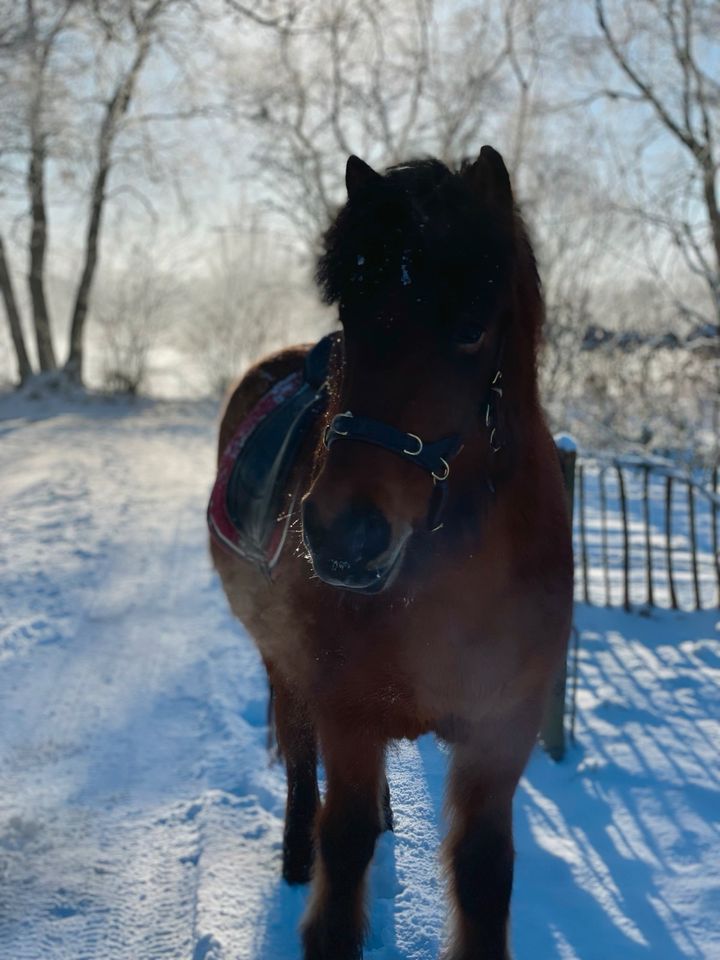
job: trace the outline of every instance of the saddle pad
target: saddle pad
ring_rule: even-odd
[[[259,566],[269,575],[280,556],[291,522],[297,491],[284,492],[302,441],[326,402],[325,384],[333,335],[320,341],[307,354],[303,370],[295,372],[273,385],[242,421],[222,455],[207,512],[208,526],[214,538],[224,547]]]

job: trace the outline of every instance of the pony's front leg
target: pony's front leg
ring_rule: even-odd
[[[514,852],[512,838],[512,798],[517,780],[515,775],[502,776],[485,763],[477,763],[473,751],[457,747],[449,782],[448,803],[452,826],[445,844],[451,891],[455,904],[455,928],[444,960],[510,960],[508,941],[509,909],[513,878]]]
[[[283,878],[290,884],[306,884],[310,878],[314,852],[314,828],[319,799],[317,780],[317,752],[315,731],[308,711],[300,699],[277,676],[272,679],[274,698],[274,712],[278,744],[286,765],[287,783],[287,797],[283,843]]]
[[[319,735],[327,779],[325,802],[318,819],[316,854],[312,894],[303,926],[304,960],[356,960],[361,957],[365,922],[364,910],[365,874],[373,855],[376,840],[384,825],[382,810],[384,745],[358,733],[335,729]]]

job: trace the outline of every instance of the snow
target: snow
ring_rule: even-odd
[[[213,471],[216,411],[202,403],[114,402],[77,396],[45,401],[13,396],[0,400],[0,788],[0,945],[12,960],[294,960],[299,956],[296,927],[307,893],[280,882],[284,774],[267,762],[264,677],[255,648],[229,613],[207,556],[204,511]],[[559,766],[537,750],[519,787],[515,804],[517,868],[513,907],[515,960],[570,960],[720,958],[720,710],[720,614],[661,611],[645,617],[578,604],[577,743]],[[429,960],[437,955],[447,917],[436,850],[443,833],[442,796],[445,754],[430,737],[392,749],[389,768],[397,832],[381,837],[371,873],[368,960]]]
[[[559,433],[554,438],[555,443],[558,448],[559,449],[565,452],[577,452],[577,443],[571,435],[564,433]]]

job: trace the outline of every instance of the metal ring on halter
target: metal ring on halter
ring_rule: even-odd
[[[407,449],[403,449],[401,453],[411,456],[418,456],[423,450],[423,442],[420,437],[411,433],[406,434],[413,439],[417,441],[418,445],[418,450],[412,451]]]
[[[333,427],[333,432],[340,436],[347,436],[350,431],[340,431],[337,427]],[[353,414],[348,410],[339,416],[352,418]],[[337,417],[334,419],[338,419]]]
[[[433,482],[441,482],[445,481],[449,477],[450,469],[449,463],[445,459],[441,457],[440,461],[444,466],[445,470],[443,474],[439,475],[432,471]]]
[[[328,440],[331,433],[340,436],[347,436],[350,431],[341,431],[334,425],[338,417],[336,416],[331,423],[326,426],[323,435],[323,444],[327,450],[329,446]],[[350,417],[350,418],[354,417],[350,410],[338,416]]]

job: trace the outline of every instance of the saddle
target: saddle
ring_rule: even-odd
[[[299,490],[285,492],[302,442],[326,404],[326,385],[331,351],[338,334],[329,334],[308,351],[302,369],[275,383],[243,419],[222,455],[207,511],[208,526],[214,539],[228,550],[254,563],[269,576],[278,560],[287,536]]]

